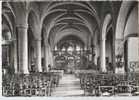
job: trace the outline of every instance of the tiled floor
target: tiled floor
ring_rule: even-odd
[[[52,96],[63,96],[61,97],[66,96],[83,96],[84,95],[84,91],[82,89],[81,91],[80,84],[80,80],[73,75],[71,74],[64,74],[61,80],[60,81],[59,86],[55,88],[54,93],[53,91]]]

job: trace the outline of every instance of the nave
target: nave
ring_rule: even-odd
[[[64,75],[63,75],[62,79],[59,80],[59,84],[58,87],[55,88],[51,95],[55,97],[56,96],[66,97],[69,96],[76,96],[74,97],[79,96],[83,96],[84,95],[84,91],[85,90],[81,89],[80,84],[80,79],[74,76],[76,75],[72,74],[66,74]]]
[[[63,1],[27,0],[12,2],[15,0],[2,0],[2,30],[1,34],[2,38],[0,42],[2,47],[2,68],[2,95],[6,97],[13,97],[17,96],[22,97],[34,97],[38,96],[42,97],[59,96],[130,96],[139,96],[139,40],[138,7],[138,1],[77,1]]]

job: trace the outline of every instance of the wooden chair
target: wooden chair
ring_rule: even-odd
[[[116,86],[115,87],[116,91],[115,92],[116,95],[121,96],[131,96],[131,85],[127,84],[129,83],[123,82],[122,84],[122,82]]]
[[[26,85],[24,91],[25,94],[23,95],[27,96],[31,96],[31,86],[27,84]]]
[[[132,96],[139,96],[139,86],[131,86],[131,92]]]

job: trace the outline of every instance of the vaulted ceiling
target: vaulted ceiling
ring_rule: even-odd
[[[7,6],[12,8],[11,12],[13,12],[13,14],[17,20],[20,13],[25,12],[25,14],[28,14],[28,23],[30,28],[31,28],[35,38],[41,37],[44,41],[45,43],[46,41],[48,42],[53,46],[59,42],[64,37],[69,35],[73,35],[81,39],[83,43],[87,45],[87,44],[90,45],[89,42],[90,38],[93,39],[93,37],[96,37],[96,30],[97,32],[97,36],[98,38],[100,36],[101,26],[103,18],[104,17],[106,13],[112,13],[114,8],[112,8],[113,3],[117,4],[117,8],[120,2],[108,2],[88,1],[43,1],[41,2],[21,2],[19,3],[15,2],[7,3],[3,3],[3,7],[4,6],[7,4],[11,5],[9,6]],[[21,20],[20,18],[19,22]],[[8,11],[10,10],[5,10]],[[14,17],[9,17],[12,18]]]
[[[54,44],[56,43],[65,36],[71,34],[77,36],[82,39],[84,43],[87,44],[89,36],[93,36],[94,30],[97,26],[97,29],[99,29],[99,23],[100,25],[98,14],[97,16],[97,11],[95,9],[90,3],[86,2],[51,2],[48,7],[48,11],[49,13],[45,17],[43,21],[43,25],[46,27],[43,27],[45,31],[47,34],[48,35],[44,37],[48,37],[50,40],[49,39],[50,44]]]

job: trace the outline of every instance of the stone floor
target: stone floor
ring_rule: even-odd
[[[64,74],[59,83],[59,86],[54,89],[56,90],[53,91],[51,96],[59,96],[63,97],[67,96],[71,97],[72,96],[83,96],[84,95],[84,91],[82,89],[81,91],[80,84],[80,80],[72,74]]]

